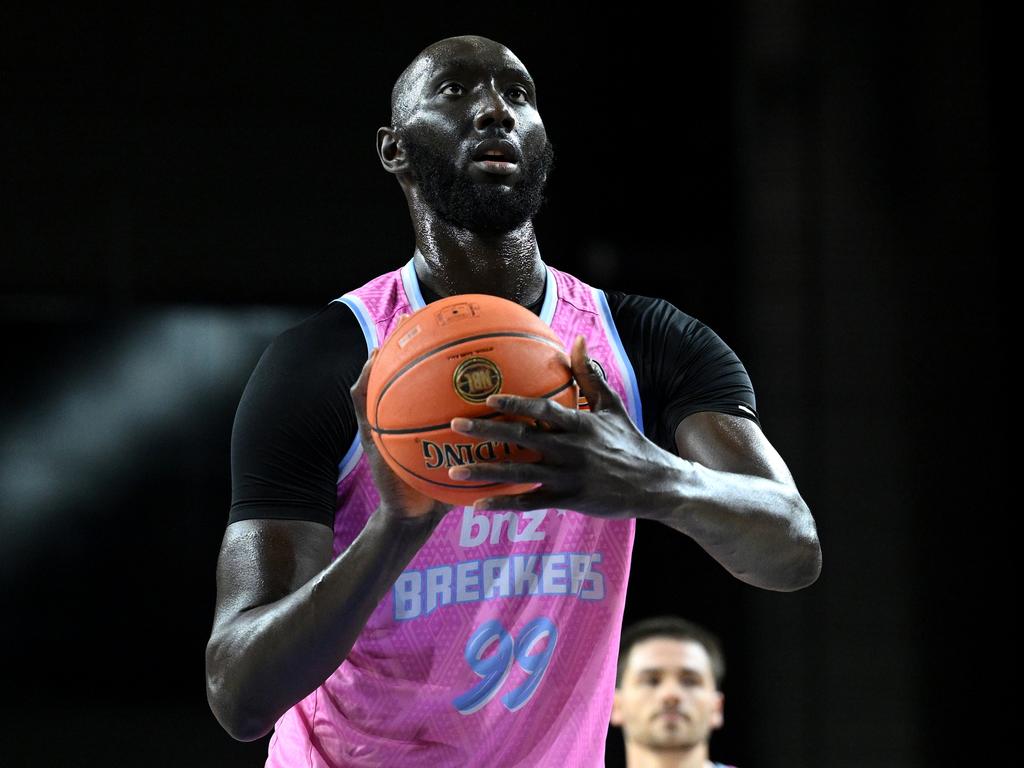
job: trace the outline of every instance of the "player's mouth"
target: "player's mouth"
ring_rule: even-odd
[[[519,151],[512,142],[505,140],[490,139],[481,142],[475,147],[471,156],[472,165],[486,173],[501,175],[511,175],[517,171],[520,158]]]
[[[676,722],[681,721],[684,719],[688,719],[684,714],[677,711],[668,711],[659,713],[658,717],[671,722]]]

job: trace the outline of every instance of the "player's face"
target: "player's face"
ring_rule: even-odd
[[[667,638],[652,638],[635,644],[630,653],[620,688],[616,690],[612,724],[622,727],[626,740],[656,751],[691,748],[709,739],[712,731],[721,726],[723,697],[716,687],[709,658],[703,646],[696,642]]]
[[[427,204],[444,220],[473,232],[493,234],[511,231],[534,217],[543,202],[543,189],[553,162],[553,151],[537,108],[536,94],[527,70],[512,53],[503,47],[455,45],[424,60],[422,70],[410,89],[416,104],[401,134],[415,179]],[[493,157],[484,160],[480,143],[485,140],[502,140],[503,163]]]

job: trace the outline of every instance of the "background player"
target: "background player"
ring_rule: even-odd
[[[725,672],[725,659],[719,639],[701,625],[674,616],[658,616],[640,621],[624,630],[619,650],[615,694],[610,723],[622,729],[625,743],[627,768],[731,768],[709,760],[709,742],[712,732],[723,725],[724,694],[720,691]]]
[[[414,258],[338,299],[270,344],[242,396],[232,438],[233,505],[218,564],[218,601],[207,656],[207,694],[217,719],[236,738],[251,741],[275,729],[267,764],[535,765],[600,763],[614,689],[614,663],[598,649],[615,643],[620,628],[636,516],[654,518],[692,537],[729,571],[751,585],[777,590],[800,589],[816,580],[821,558],[814,523],[783,462],[758,427],[752,387],[739,359],[710,329],[663,301],[597,289],[543,262],[532,224],[554,156],[537,108],[535,83],[508,48],[484,38],[468,36],[443,40],[422,51],[397,81],[392,98],[392,125],[378,129],[378,155],[405,193],[416,237]],[[453,427],[480,439],[513,440],[539,449],[544,462],[469,468],[473,478],[544,483],[537,492],[452,511],[400,482],[380,459],[365,427],[366,351],[378,347],[402,315],[446,294],[488,292],[531,307],[572,349],[572,368],[593,410],[583,414],[524,397],[488,401],[496,410],[533,415],[557,426],[555,433],[455,419]]]

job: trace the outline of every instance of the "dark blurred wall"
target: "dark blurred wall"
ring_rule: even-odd
[[[740,356],[752,377],[765,434],[783,455],[819,524],[825,569],[813,587],[793,595],[761,592],[732,579],[691,541],[642,520],[639,526],[625,620],[671,611],[699,620],[722,634],[729,659],[725,727],[713,740],[712,756],[742,766],[961,766],[995,748],[981,688],[993,675],[978,668],[1002,652],[1009,568],[1001,553],[996,480],[1002,469],[1001,406],[976,394],[1002,393],[989,15],[985,8],[794,2],[689,7],[677,23],[645,8],[553,19],[550,7],[455,11],[447,6],[374,19],[135,10],[121,16],[5,11],[0,51],[5,173],[0,306],[13,362],[0,389],[0,567],[4,657],[10,661],[3,716],[16,765],[262,765],[268,740],[237,744],[219,728],[204,700],[203,654],[212,621],[215,563],[230,500],[229,445],[234,406],[268,340],[335,297],[410,258],[414,244],[403,196],[373,154],[374,131],[387,121],[392,81],[421,47],[449,35],[479,33],[510,45],[538,81],[538,104],[557,154],[547,204],[536,221],[544,260],[598,286],[663,297],[712,326]],[[607,765],[622,765],[621,733],[610,731]]]
[[[1002,391],[995,218],[990,19],[984,6],[954,7],[790,3],[747,5],[737,81],[743,245],[740,326],[758,334],[747,363],[761,370],[759,398],[773,402],[765,432],[801,470],[796,477],[812,509],[820,510],[825,569],[819,582],[798,601],[748,593],[758,635],[776,640],[753,649],[758,702],[770,702],[755,725],[759,756],[784,743],[789,756],[762,761],[772,765],[953,765],[974,764],[988,751],[978,731],[998,733],[999,705],[978,718],[965,703],[1003,685],[974,666],[1005,645],[1001,603],[1009,593],[1009,567],[992,535],[993,518],[1002,516],[998,480],[1003,453],[998,416],[978,413],[977,393]]]

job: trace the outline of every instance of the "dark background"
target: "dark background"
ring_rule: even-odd
[[[230,501],[229,440],[234,411],[248,376],[269,339],[332,299],[410,258],[414,244],[403,197],[374,154],[374,131],[389,120],[388,98],[394,78],[421,48],[445,36],[480,33],[509,45],[538,81],[539,108],[557,152],[548,203],[535,222],[544,260],[595,285],[665,298],[713,327],[743,360],[754,384],[764,431],[786,460],[819,525],[825,569],[813,587],[791,595],[759,591],[734,580],[687,538],[640,521],[625,621],[675,611],[720,632],[727,650],[726,725],[712,740],[712,757],[743,767],[972,765],[996,754],[1006,733],[998,692],[1008,684],[1008,514],[997,487],[1005,472],[1002,428],[1013,406],[1000,353],[1004,275],[996,248],[993,22],[984,5],[788,2],[683,5],[673,12],[643,7],[551,17],[555,5],[376,7],[364,16],[141,9],[98,15],[67,10],[5,11],[2,20],[3,229],[0,310],[6,332],[0,408],[0,568],[6,765],[262,766],[268,742],[235,743],[214,720],[204,696],[204,650],[212,622],[215,563]],[[622,765],[621,733],[609,735],[608,765]]]

